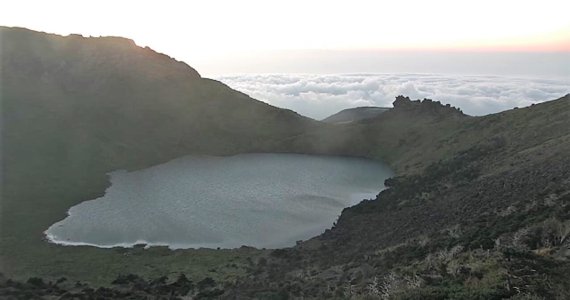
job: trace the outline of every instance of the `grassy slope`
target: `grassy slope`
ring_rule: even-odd
[[[218,82],[203,78],[189,66],[146,48],[137,47],[131,40],[120,38],[85,38],[77,36],[64,37],[15,28],[1,27],[0,33],[2,77],[1,86],[2,120],[2,193],[0,227],[0,271],[13,276],[48,275],[62,275],[103,282],[119,272],[153,273],[157,270],[170,271],[182,270],[197,273],[226,263],[224,252],[217,252],[208,257],[204,251],[192,251],[166,259],[161,253],[139,256],[92,248],[58,247],[42,242],[43,230],[64,217],[68,208],[82,201],[102,196],[108,184],[106,172],[123,168],[141,168],[190,153],[225,154],[271,150],[273,141],[299,134],[315,126],[315,122],[288,110],[279,109],[253,99]],[[236,254],[232,252],[227,258],[232,260]],[[195,262],[181,265],[180,261]]]

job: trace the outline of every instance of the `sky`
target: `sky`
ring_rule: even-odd
[[[486,74],[507,73],[514,75],[569,76],[568,59],[570,52],[570,1],[550,0],[535,1],[493,0],[464,1],[450,0],[401,0],[397,1],[355,0],[348,1],[292,0],[263,1],[259,0],[159,1],[108,1],[39,1],[2,1],[0,12],[0,25],[26,27],[31,29],[61,34],[79,33],[88,36],[121,36],[132,38],[139,46],[147,46],[186,62],[205,75],[220,75],[240,73],[279,73],[424,72]],[[524,68],[519,67],[523,62],[529,65]]]

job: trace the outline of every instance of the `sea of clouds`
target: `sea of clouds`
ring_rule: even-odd
[[[316,119],[322,119],[343,109],[364,106],[390,107],[396,96],[403,95],[415,99],[429,98],[461,108],[468,115],[483,115],[517,107],[522,107],[541,102],[556,99],[570,92],[570,78],[549,79],[475,75],[469,76],[430,74],[351,74],[329,75],[289,74],[246,74],[244,75],[221,76],[216,79],[252,97],[278,107],[291,109],[303,115]]]

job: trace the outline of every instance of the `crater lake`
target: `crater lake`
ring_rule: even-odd
[[[260,248],[275,248],[291,246],[297,241],[308,239],[321,233],[333,225],[343,208],[351,206],[365,199],[373,199],[384,187],[384,180],[392,176],[392,172],[386,165],[372,160],[343,157],[291,154],[242,154],[228,157],[202,156],[187,156],[145,169],[130,172],[122,170],[109,173],[111,184],[103,197],[83,202],[70,208],[66,218],[52,225],[45,233],[49,241],[65,245],[88,245],[100,247],[132,246],[136,244],[161,245],[175,249],[184,248],[233,248],[245,245]]]

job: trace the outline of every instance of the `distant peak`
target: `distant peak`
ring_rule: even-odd
[[[341,111],[322,120],[323,121],[329,123],[347,123],[374,118],[383,113],[389,110],[389,108],[369,106],[364,107],[359,107],[346,109]]]
[[[434,101],[431,99],[424,98],[423,100],[411,100],[408,96],[398,95],[393,103],[394,109],[397,111],[413,111],[419,113],[426,112],[434,114],[444,114],[446,113],[464,116],[465,114],[458,108],[454,107],[449,104],[443,104],[439,101]]]

